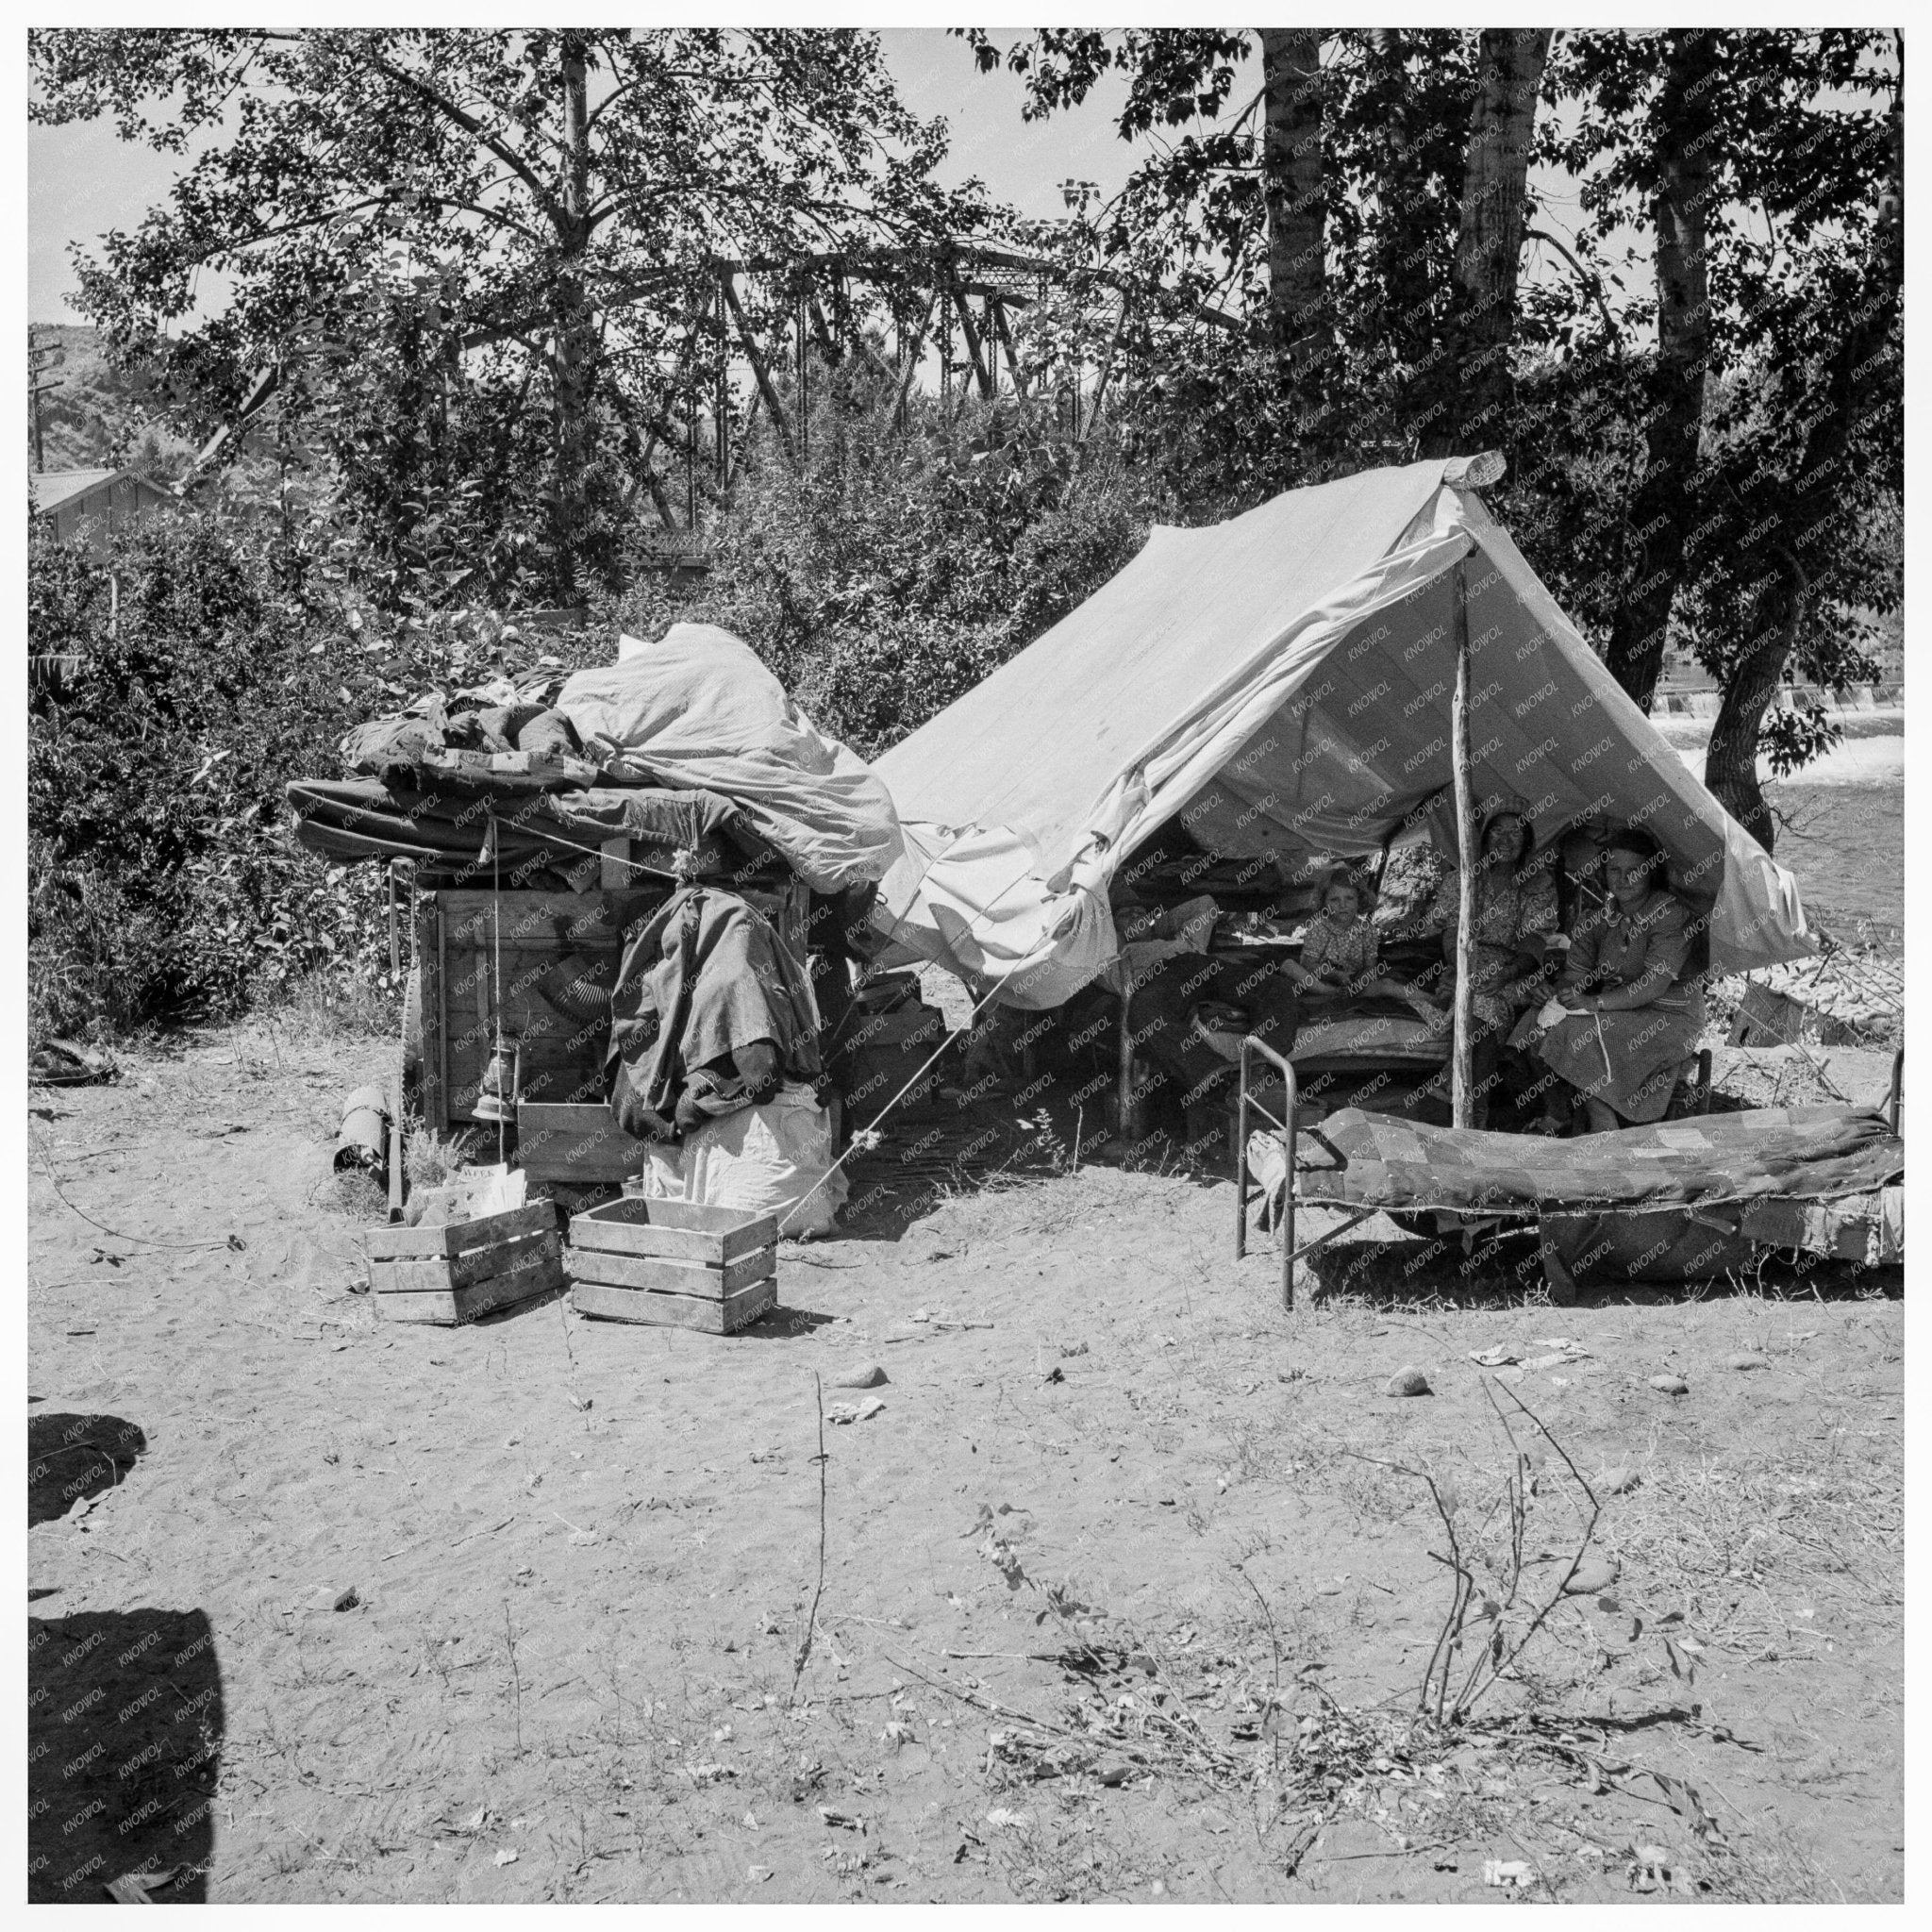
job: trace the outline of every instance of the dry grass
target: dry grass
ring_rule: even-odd
[[[406,1121],[405,1171],[412,1190],[442,1186],[457,1173],[472,1163],[481,1141],[480,1129],[464,1130],[448,1136],[436,1134],[412,1117]]]
[[[294,981],[272,1000],[258,1008],[256,1016],[271,1029],[295,1041],[336,1042],[398,1037],[399,1010],[396,994],[383,991],[363,975],[325,969],[314,971]]]

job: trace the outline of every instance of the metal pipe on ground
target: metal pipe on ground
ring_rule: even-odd
[[[391,1120],[390,1104],[381,1085],[371,1084],[355,1090],[345,1101],[332,1162],[337,1173],[357,1169],[383,1174],[388,1158]]]

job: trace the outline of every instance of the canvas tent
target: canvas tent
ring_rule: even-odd
[[[877,761],[900,816],[907,850],[883,881],[877,920],[898,948],[991,984],[1000,1004],[1056,1007],[1116,956],[1108,882],[1156,829],[1177,816],[1203,848],[1229,858],[1374,853],[1413,810],[1450,786],[1458,580],[1467,605],[1473,775],[1476,794],[1514,793],[1528,802],[1539,844],[1579,818],[1646,825],[1670,856],[1673,884],[1708,911],[1712,968],[1739,972],[1812,952],[1794,880],[1719,806],[1603,667],[1475,492],[1471,461],[1448,458],[1378,470],[1286,493],[1229,522],[1197,530],[1158,526],[1129,566],[1057,625]]]

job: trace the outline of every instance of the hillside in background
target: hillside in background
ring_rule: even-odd
[[[55,348],[44,376],[61,385],[41,398],[42,445],[46,470],[138,466],[160,482],[173,482],[193,453],[192,445],[162,420],[162,403],[156,382],[144,374],[115,369],[101,350],[94,328],[36,324],[29,334],[34,346]],[[27,461],[32,464],[31,424]]]

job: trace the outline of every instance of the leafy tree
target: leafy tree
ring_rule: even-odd
[[[1674,622],[1724,692],[1705,773],[1714,793],[1768,846],[1775,829],[1756,778],[1760,749],[1788,770],[1831,741],[1824,713],[1776,708],[1774,693],[1793,662],[1830,686],[1873,675],[1863,608],[1890,609],[1898,597],[1893,526],[1901,490],[1902,63],[1892,36],[1865,30],[1677,30],[1574,35],[1552,83],[1586,110],[1550,142],[1553,156],[1584,178],[1585,252],[1605,260],[1613,235],[1632,222],[1652,235],[1652,292],[1624,304],[1624,328],[1654,330],[1656,346],[1588,377],[1643,435],[1611,572],[1621,588],[1608,633],[1607,665],[1641,704],[1649,702]]]
[[[1108,257],[1166,276],[1191,299],[1220,301],[1257,325],[1245,338],[1184,336],[1141,358],[1139,401],[1177,490],[1221,508],[1326,474],[1510,439],[1518,276],[1528,209],[1526,173],[1550,31],[1137,29],[1117,33],[1043,29],[1001,50],[982,29],[969,32],[983,67],[1003,61],[1026,76],[1031,115],[1081,100],[1108,68],[1125,73],[1129,90],[1117,125],[1123,139],[1153,139],[1155,148],[1096,225]]]
[[[35,117],[56,123],[112,115],[123,137],[191,158],[165,204],[79,264],[79,302],[121,358],[159,353],[182,418],[203,435],[228,417],[264,368],[287,379],[286,430],[341,471],[353,517],[386,527],[392,567],[522,571],[570,597],[584,572],[609,576],[624,514],[657,424],[674,405],[665,367],[693,327],[717,340],[708,258],[784,257],[868,238],[917,239],[967,221],[978,205],[933,184],[944,127],[918,123],[899,105],[872,34],[757,29],[44,29],[30,36]],[[186,326],[203,269],[232,279],[230,305]],[[482,530],[480,547],[445,556],[451,525]]]

